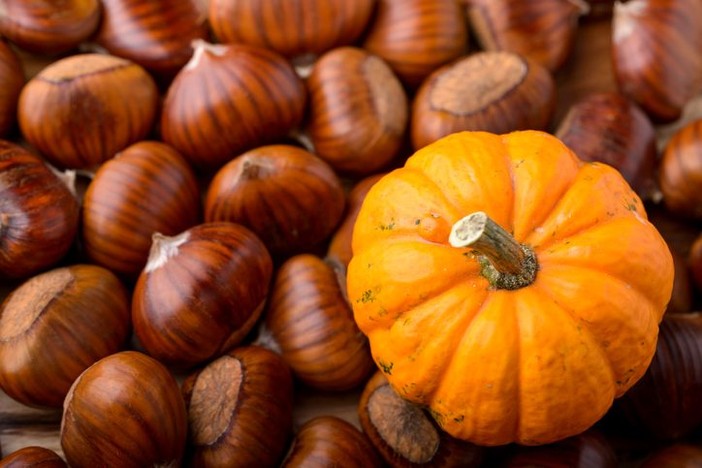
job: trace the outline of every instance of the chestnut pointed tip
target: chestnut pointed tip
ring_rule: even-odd
[[[175,236],[167,236],[161,233],[154,233],[152,237],[152,244],[147,262],[143,272],[147,273],[151,273],[167,263],[169,259],[177,255],[179,251],[180,246],[187,242],[190,236],[189,231],[185,231]]]
[[[207,53],[220,57],[226,53],[228,46],[223,44],[214,44],[200,38],[196,38],[191,41],[191,46],[194,51],[190,59],[183,68],[185,70],[191,70],[198,67],[204,54]]]

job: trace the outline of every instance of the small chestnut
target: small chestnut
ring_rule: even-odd
[[[659,185],[662,193],[665,207],[674,214],[690,220],[702,220],[702,193],[700,189],[702,181],[702,119],[696,119],[684,125],[672,135],[665,145],[662,158],[658,168]]]
[[[702,233],[699,233],[693,240],[687,255],[687,261],[688,269],[693,286],[697,291],[698,293],[702,293]]]
[[[702,447],[687,441],[681,441],[654,450],[644,459],[640,465],[641,468],[659,468],[663,467],[676,468],[697,468],[702,466]]]
[[[16,108],[20,92],[25,82],[25,77],[21,62],[17,54],[9,46],[5,40],[0,37],[0,138],[4,138],[13,131],[16,124]]]
[[[96,361],[121,349],[126,345],[131,329],[128,291],[110,271],[96,265],[72,265],[54,269],[32,277],[11,292],[0,307],[0,387],[10,397],[29,406],[60,407],[72,383],[79,374]]]
[[[60,431],[60,443],[69,466],[76,468],[86,467],[109,466],[124,468],[150,466],[179,466],[183,458],[187,434],[187,415],[184,400],[177,382],[173,375],[157,360],[136,351],[122,351],[101,359],[81,373],[71,387],[65,399]]]
[[[67,464],[57,453],[50,449],[40,446],[26,446],[7,455],[0,460],[0,468],[67,468]]]

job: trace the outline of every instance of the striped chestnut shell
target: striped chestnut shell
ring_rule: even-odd
[[[666,143],[658,168],[658,180],[665,207],[673,214],[692,220],[702,220],[702,190],[700,190],[702,179],[702,119],[697,119],[686,124],[677,130]]]
[[[27,406],[60,408],[73,381],[88,367],[100,359],[122,349],[127,343],[131,331],[130,296],[118,278],[108,270],[95,265],[76,264],[69,266],[56,268],[30,278],[11,292],[0,307],[0,386],[7,395]]]
[[[135,278],[145,266],[151,246],[152,235],[157,232],[166,235],[175,235],[199,223],[201,207],[199,186],[194,172],[181,155],[167,144],[156,141],[140,141],[128,147],[106,162],[99,168],[88,186],[83,199],[82,240],[83,249],[91,261],[101,265],[126,278]]]
[[[278,54],[268,49],[241,44],[213,44],[196,40],[194,44],[195,50],[192,58],[176,76],[167,91],[161,115],[161,138],[182,153],[195,168],[204,171],[216,170],[241,152],[285,136],[301,124],[306,104],[306,91],[302,81],[288,61]]]
[[[1,37],[0,40],[0,138],[5,137],[15,130],[16,122],[16,112],[17,104],[20,92],[25,83],[25,77],[21,62],[18,56]]]
[[[132,318],[135,335],[146,352],[171,367],[185,369],[220,356],[240,343],[251,330],[262,313],[272,276],[272,260],[264,244],[250,230],[239,224],[222,222],[197,225],[175,236],[155,234],[148,262],[137,280],[132,299]]]
[[[18,118],[22,136],[50,162],[59,168],[84,169],[94,169],[130,144],[143,139],[151,132],[156,117],[159,94],[153,78],[140,66],[135,63],[115,56],[91,53],[68,56],[52,63],[27,82],[19,97]]]

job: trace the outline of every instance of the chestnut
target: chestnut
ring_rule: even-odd
[[[422,466],[467,468],[482,466],[486,453],[484,448],[449,436],[439,428],[431,417],[425,413],[424,409],[400,397],[391,386],[382,372],[377,371],[365,385],[358,404],[358,412],[361,428],[388,465],[392,467]]]
[[[687,255],[687,264],[690,277],[691,280],[698,293],[702,293],[702,233],[699,233],[693,240]]]
[[[605,468],[618,468],[620,462],[619,457],[612,444],[606,436],[592,429],[582,433],[557,442],[540,446],[517,446],[515,454],[510,456],[504,465],[505,468],[523,468],[543,466],[557,466],[577,468],[588,468],[592,467]]]
[[[78,229],[79,215],[79,204],[70,181],[65,180],[49,167],[42,159],[23,147],[5,140],[0,140],[0,277],[25,278],[53,266],[66,255],[72,245]],[[41,251],[40,256],[36,250],[40,247]]]
[[[128,350],[119,352],[103,358],[86,369],[75,381],[66,396],[60,430],[60,441],[67,463],[72,467],[118,466],[122,468],[150,466],[179,466],[183,458],[187,434],[187,415],[184,400],[177,381],[163,364],[140,352]]]
[[[700,181],[702,181],[702,119],[697,119],[685,124],[674,133],[664,146],[663,155],[658,168],[659,185],[663,196],[664,205],[671,213],[690,220],[702,220],[702,190],[700,190]]]
[[[158,101],[158,90],[152,77],[138,64],[115,56],[93,53],[68,56],[53,62],[28,81],[20,94],[18,106],[18,119],[22,136],[52,164],[61,168],[84,169],[92,170],[132,143],[143,139],[151,132],[156,116]]]
[[[20,92],[25,82],[25,77],[22,65],[18,56],[5,40],[0,37],[0,138],[4,138],[15,130],[16,120],[16,108]]]
[[[67,464],[57,453],[50,449],[40,446],[26,446],[7,455],[0,460],[0,468],[67,468]]]
[[[198,0],[183,0],[175,2],[168,0],[153,0],[146,2],[137,2],[129,0],[102,0],[102,18],[95,37],[96,43],[103,47],[110,53],[130,60],[141,65],[166,84],[189,60],[193,51],[191,44],[194,39],[206,39],[208,32],[206,23],[207,13]]]
[[[435,71],[422,83],[413,100],[411,114],[411,139],[413,148],[417,150],[446,135],[462,130],[487,131],[500,134],[523,129],[547,129],[555,112],[556,86],[552,74],[543,66],[515,53],[502,51],[486,51],[472,54],[442,67]]]
[[[306,82],[309,96],[309,115],[306,130],[316,154],[327,162],[339,172],[357,175],[368,175],[387,166],[399,152],[403,144],[409,117],[408,99],[402,85],[389,66],[381,59],[362,49],[351,47],[340,47],[327,52],[316,61]]]
[[[350,306],[345,296],[345,276],[317,256],[310,254],[300,254],[287,259],[277,270],[265,313],[265,317],[258,343],[279,352],[298,379],[310,387],[330,391],[342,391],[356,388],[364,383],[375,368],[366,337],[357,329]]]
[[[328,415],[321,415],[313,418],[305,422],[298,430],[289,452],[282,464],[283,468],[321,467],[328,466],[353,468],[357,467],[372,468],[380,468],[385,465],[366,435],[349,422],[336,416]]]
[[[22,48],[31,52],[39,54],[60,54],[74,49],[93,34],[97,27],[101,17],[101,5],[100,0],[63,0],[59,2],[42,0],[3,0],[0,5],[0,35],[4,36]]]
[[[306,90],[301,79],[287,60],[272,50],[243,44],[211,44],[202,40],[195,40],[193,56],[174,78],[165,95],[160,123],[162,139],[182,153],[193,166],[204,173],[216,170],[240,153],[283,137],[301,125],[306,103]]]
[[[675,443],[656,449],[644,459],[640,465],[641,468],[659,468],[663,467],[678,468],[694,468],[702,466],[702,447],[689,442],[682,441]]]
[[[0,307],[0,386],[7,395],[20,402],[30,406],[60,407],[72,383],[81,372],[98,360],[122,349],[126,344],[131,330],[129,295],[117,277],[100,266],[78,264],[54,269],[32,277],[11,292]]]
[[[188,462],[193,466],[220,467],[279,466],[292,431],[293,417],[293,382],[289,368],[278,355],[267,349],[251,345],[236,348],[187,376],[182,385],[182,390],[187,407],[190,432],[188,442]]]
[[[307,55],[318,55],[339,46],[349,45],[355,42],[365,30],[374,12],[375,0],[271,0],[263,2],[256,0],[209,0],[209,22],[214,33],[220,42],[229,43],[243,43],[268,48],[292,60],[298,59]]]
[[[104,163],[96,172],[85,192],[82,211],[82,247],[90,260],[128,278],[136,278],[145,265],[149,254],[152,235],[156,232],[166,235],[175,235],[199,223],[201,207],[199,184],[194,171],[180,154],[167,144],[156,141],[140,141],[129,146]]]
[[[415,89],[435,70],[467,53],[469,42],[467,18],[464,10],[457,0],[377,0],[376,10],[362,44],[363,48],[386,61],[395,72],[404,85],[411,89]]]
[[[205,222],[225,221],[234,222],[247,226],[262,240],[273,255],[290,255],[306,250],[326,240],[331,234],[343,215],[345,200],[344,188],[340,179],[327,163],[305,149],[290,145],[266,145],[248,151],[236,157],[219,169],[208,186],[205,201]]]
[[[155,233],[147,264],[138,278],[132,297],[132,316],[134,332],[146,352],[169,366],[185,369],[215,358],[240,343],[254,325],[262,312],[272,277],[272,259],[264,244],[253,232],[238,223],[221,222],[200,224],[172,237]]]

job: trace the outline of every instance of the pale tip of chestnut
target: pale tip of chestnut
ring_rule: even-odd
[[[169,259],[177,255],[179,251],[179,247],[183,244],[188,241],[190,234],[187,230],[175,236],[167,236],[160,233],[154,233],[152,236],[152,244],[147,262],[144,269],[144,273],[149,273],[165,265]]]
[[[613,29],[613,42],[619,42],[624,40],[634,33],[635,29],[635,24],[631,20],[631,18],[639,15],[647,8],[646,2],[637,0],[623,1],[619,0],[614,3],[613,13],[618,18],[617,27]]]
[[[581,16],[587,16],[591,11],[591,7],[589,3],[585,0],[568,0],[571,4],[575,6],[579,12],[580,17]]]
[[[77,190],[76,186],[78,173],[75,169],[68,169],[61,171],[50,165],[49,166],[50,170],[66,185],[72,195],[77,198],[78,196]],[[0,0],[0,4],[3,2]]]
[[[205,52],[221,57],[225,54],[228,48],[225,44],[216,44],[210,43],[203,39],[197,38],[190,43],[194,51],[192,56],[183,68],[183,70],[191,70],[197,68]]]
[[[253,344],[269,350],[277,354],[282,356],[283,352],[279,344],[274,337],[270,329],[266,325],[263,321],[258,328],[258,332]]]

